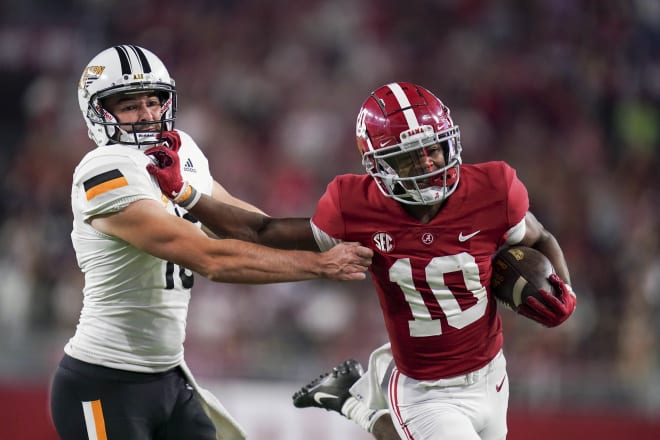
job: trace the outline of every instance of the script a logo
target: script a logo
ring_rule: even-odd
[[[378,232],[373,235],[373,240],[377,249],[381,251],[386,253],[391,252],[394,247],[394,241],[393,237],[388,234],[384,232]]]

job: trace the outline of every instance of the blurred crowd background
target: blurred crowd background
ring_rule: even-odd
[[[0,5],[0,186],[4,195],[0,223],[0,382],[47,382],[67,339],[73,334],[82,300],[82,279],[71,246],[70,184],[74,166],[91,147],[76,99],[76,84],[84,66],[97,53],[114,44],[131,43],[151,49],[164,61],[177,83],[179,106],[177,127],[191,134],[209,157],[213,175],[231,192],[276,216],[310,216],[327,183],[338,173],[363,173],[355,142],[354,123],[360,105],[372,90],[390,81],[410,81],[426,86],[446,102],[461,130],[465,163],[502,159],[514,166],[529,189],[532,211],[559,240],[567,256],[579,302],[575,315],[560,328],[546,329],[503,309],[513,407],[613,408],[653,416],[660,412],[660,111],[660,3],[655,0],[447,0],[400,1],[396,0],[135,0],[128,2],[116,0],[1,0]],[[198,276],[193,290],[186,346],[188,362],[200,377],[304,382],[346,358],[354,357],[366,364],[369,352],[386,340],[380,308],[370,283],[309,282],[263,286],[212,284]]]

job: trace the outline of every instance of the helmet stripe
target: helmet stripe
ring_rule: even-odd
[[[130,45],[132,46],[128,46],[134,51],[137,56],[142,67],[143,74],[144,73],[149,73],[151,72],[151,68],[147,58],[141,48],[134,45]]]
[[[131,73],[131,65],[130,60],[128,54],[126,50],[123,46],[116,46],[114,47],[118,54],[121,66],[122,74],[125,75]]]
[[[409,128],[415,128],[419,127],[419,124],[415,114],[412,108],[412,105],[404,91],[398,83],[392,83],[387,85],[388,86],[396,98],[399,105],[402,110],[407,123],[408,123]]]

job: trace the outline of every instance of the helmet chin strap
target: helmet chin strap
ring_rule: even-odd
[[[138,131],[132,132],[127,132],[119,127],[120,138],[120,142],[126,144],[135,144],[139,148],[145,145],[152,145],[160,142],[160,132],[142,132]]]
[[[430,187],[414,191],[409,191],[409,193],[414,200],[421,203],[426,205],[430,205],[442,202],[446,197],[446,189],[441,187]]]
[[[442,187],[435,186],[427,188],[410,190],[405,189],[400,182],[392,183],[392,179],[390,179],[390,195],[396,200],[402,203],[416,205],[433,205],[441,202],[447,198],[447,191]],[[395,187],[399,190],[398,192]]]
[[[120,143],[124,145],[133,146],[138,149],[156,144],[161,142],[160,136],[162,132],[158,131],[139,131],[129,132],[115,125],[114,129],[118,135],[114,137],[117,143]]]

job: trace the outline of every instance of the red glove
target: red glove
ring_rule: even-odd
[[[557,274],[551,274],[548,279],[555,289],[560,292],[557,297],[551,292],[539,289],[538,293],[542,300],[530,296],[526,298],[525,302],[518,308],[518,313],[540,323],[545,326],[550,327],[554,327],[560,325],[572,314],[576,307],[576,297],[571,288]]]
[[[151,157],[153,162],[147,165],[147,170],[151,175],[155,177],[163,193],[175,203],[184,208],[191,209],[201,197],[201,193],[197,192],[194,187],[185,182],[182,177],[179,157],[177,153],[181,146],[181,140],[177,131],[167,131],[162,133],[161,137],[165,141],[163,145],[159,145],[146,150],[145,154]]]
[[[158,145],[145,151],[145,154],[151,157],[153,162],[147,165],[147,171],[156,178],[163,193],[170,199],[175,199],[181,193],[185,186],[181,173],[179,157],[175,150],[163,145]]]
[[[181,146],[181,141],[180,136],[178,132],[174,130],[170,131],[163,131],[161,134],[161,139],[163,139],[168,147],[175,152],[178,152]]]

